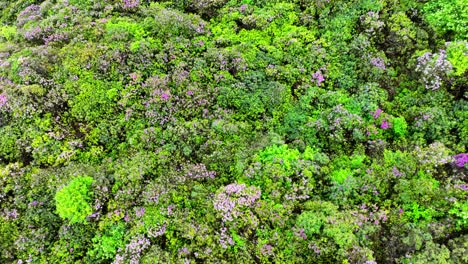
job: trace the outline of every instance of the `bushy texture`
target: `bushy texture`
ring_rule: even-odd
[[[241,0],[177,0],[169,1],[129,0],[0,0],[0,263],[367,263],[467,263],[468,76],[467,1],[463,0]]]
[[[55,200],[56,204],[57,212],[61,217],[68,220],[71,224],[76,223],[86,223],[86,217],[92,213],[92,209],[89,203],[91,201],[90,192],[90,188],[93,181],[91,177],[86,176],[84,177],[79,177],[74,179],[66,186],[59,190],[55,196]]]

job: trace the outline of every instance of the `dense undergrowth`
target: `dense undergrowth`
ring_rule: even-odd
[[[468,148],[468,2],[464,0],[286,0],[175,0],[171,2],[135,0],[16,0],[0,0],[0,263],[440,263],[468,263]]]

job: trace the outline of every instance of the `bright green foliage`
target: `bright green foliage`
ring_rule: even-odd
[[[407,124],[404,118],[402,117],[392,118],[393,131],[397,137],[404,137],[407,133]]]
[[[357,239],[353,233],[355,226],[350,219],[346,219],[345,215],[338,212],[338,208],[334,205],[332,203],[320,201],[313,201],[305,204],[307,210],[299,215],[296,224],[298,228],[303,230],[306,236],[306,239],[313,242],[317,248],[324,248],[324,245],[328,244],[327,247],[337,247],[338,251],[338,255],[326,255],[332,252],[324,252],[325,256],[321,256],[338,261],[343,260],[346,251],[352,248]]]
[[[462,202],[455,202],[454,204],[454,208],[449,211],[449,213],[453,214],[457,217],[456,222],[456,224],[457,228],[462,229],[467,227],[468,225],[468,202],[466,201]]]
[[[8,41],[12,41],[15,36],[17,32],[16,29],[16,27],[10,26],[1,26],[0,29],[0,39],[3,38],[7,40]]]
[[[18,233],[17,227],[15,224],[8,221],[7,221],[2,220],[4,219],[0,220],[0,254],[0,260],[5,261],[9,258],[7,249],[12,247]]]
[[[84,0],[69,0],[69,2],[71,5],[78,6],[84,8],[88,8],[92,6],[92,3],[88,2],[90,1]]]
[[[363,155],[354,155],[350,157],[345,156],[335,159],[334,164],[335,169],[332,173],[331,177],[333,182],[340,184],[343,184],[346,179],[356,173],[359,173],[364,166],[364,161],[366,157]]]
[[[143,39],[147,35],[144,30],[141,24],[136,23],[130,19],[123,18],[119,18],[112,21],[107,22],[105,26],[107,35],[106,38],[110,41],[112,41],[117,44],[120,41],[139,41]]]
[[[329,162],[326,156],[315,149],[307,147],[302,154],[296,149],[289,148],[287,145],[274,145],[263,149],[254,159],[250,167],[244,171],[244,175],[243,180],[262,188],[262,195],[270,197],[277,201],[282,200],[294,200],[303,197],[308,197],[315,186],[319,175],[324,175],[320,168]]]
[[[449,60],[453,67],[454,71],[453,70],[453,75],[458,76],[460,76],[464,74],[468,71],[468,42],[466,41],[455,41],[457,42],[452,42],[447,45],[447,59]]]
[[[333,181],[340,184],[344,183],[344,182],[348,177],[352,175],[352,172],[348,169],[340,169],[335,171],[334,171],[331,176]]]
[[[19,157],[20,154],[18,149],[16,145],[16,140],[18,140],[20,134],[18,130],[13,127],[7,126],[5,126],[0,129],[0,157],[3,157],[3,159],[8,160],[14,160],[14,159]]]
[[[259,153],[259,161],[266,163],[278,163],[282,165],[280,166],[286,170],[286,171],[290,171],[295,162],[299,159],[300,155],[299,151],[295,149],[289,149],[287,145],[283,145],[279,146],[274,145],[271,147],[267,147],[266,149]]]
[[[91,199],[92,194],[90,188],[93,182],[93,178],[86,176],[81,176],[72,180],[69,184],[58,191],[55,196],[55,200],[56,204],[57,212],[63,219],[67,219],[71,224],[76,223],[86,223],[86,217],[92,213],[92,209],[90,205]]]
[[[438,33],[445,34],[456,37],[454,39],[464,40],[468,40],[468,3],[464,0],[437,0],[433,1],[428,1],[424,7],[425,16],[428,21],[434,28]]]
[[[94,249],[91,251],[89,251],[89,255],[94,259],[113,259],[118,249],[124,247],[124,241],[123,241],[125,230],[125,226],[121,223],[113,225],[110,225],[105,228],[102,235],[99,235],[93,238],[92,240],[94,244]]]

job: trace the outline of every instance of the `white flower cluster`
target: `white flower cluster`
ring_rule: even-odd
[[[447,59],[445,50],[440,50],[438,54],[434,54],[427,52],[418,58],[418,63],[416,67],[416,72],[421,73],[420,77],[426,88],[432,90],[438,90],[442,83],[443,79],[452,69],[452,65]]]

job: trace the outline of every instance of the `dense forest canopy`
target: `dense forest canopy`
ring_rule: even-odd
[[[0,263],[424,263],[468,263],[468,0],[185,0],[163,1],[138,0],[0,0]]]

